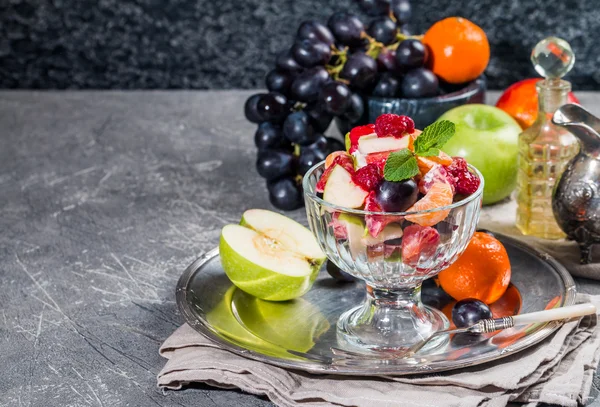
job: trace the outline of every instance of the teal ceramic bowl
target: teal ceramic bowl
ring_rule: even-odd
[[[452,108],[466,104],[475,103],[484,103],[486,87],[486,78],[482,75],[477,79],[463,86],[459,89],[450,89],[449,92],[439,96],[428,98],[409,99],[405,98],[385,98],[370,96],[362,96],[365,103],[365,112],[358,122],[352,123],[340,117],[336,118],[336,124],[341,133],[345,134],[357,125],[362,125],[375,122],[376,118],[380,115],[386,113],[391,113],[410,116],[414,120],[416,128],[422,129],[435,121],[444,113]]]

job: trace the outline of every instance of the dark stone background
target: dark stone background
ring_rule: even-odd
[[[0,88],[86,88],[107,89],[188,88],[205,89],[262,87],[265,73],[270,69],[276,52],[290,45],[293,34],[301,21],[310,18],[318,18],[324,22],[333,11],[349,9],[358,11],[352,0],[47,0],[0,0]],[[576,89],[600,89],[600,57],[596,45],[600,35],[600,13],[597,0],[432,0],[413,2],[413,30],[421,33],[439,18],[456,15],[467,17],[484,28],[492,44],[492,59],[487,71],[490,88],[502,88],[517,80],[536,75],[528,60],[530,51],[537,41],[548,35],[559,35],[570,42],[577,56],[575,68],[569,76]]]

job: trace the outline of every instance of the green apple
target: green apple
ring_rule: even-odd
[[[491,204],[508,197],[516,185],[516,180],[518,168],[518,136],[522,130],[517,122],[509,115],[501,109],[491,106],[480,104],[468,104],[451,109],[437,120],[448,120],[454,122],[456,129],[455,135],[444,145],[443,150],[450,155],[464,157],[468,163],[476,167],[482,174],[485,181],[483,197],[483,204]]]
[[[277,302],[265,301],[249,295],[238,289],[233,298],[233,304],[235,308],[237,317],[243,326],[255,336],[282,348],[299,352],[306,352],[314,346],[315,340],[330,328],[330,324],[324,316],[315,305],[301,298],[283,302]]]
[[[325,185],[323,193],[323,199],[332,204],[348,208],[358,208],[362,206],[369,193],[353,182],[351,174],[341,166],[337,164],[330,174]]]
[[[306,293],[311,287],[318,274],[320,268],[326,258],[312,233],[302,225],[280,214],[264,210],[253,209],[245,212],[240,225],[227,225],[222,229],[219,247],[222,267],[232,283],[242,290],[259,298],[272,301],[284,301],[298,297]]]

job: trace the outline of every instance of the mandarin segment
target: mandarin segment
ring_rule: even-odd
[[[453,201],[453,190],[451,184],[444,182],[438,182],[433,184],[426,195],[421,199],[416,202],[413,206],[408,209],[409,212],[418,211],[426,211],[450,205]],[[442,221],[448,216],[450,209],[446,210],[441,210],[425,213],[415,214],[406,216],[405,219],[422,226],[433,226]]]

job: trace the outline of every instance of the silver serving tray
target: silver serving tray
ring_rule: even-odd
[[[443,371],[467,367],[495,360],[518,352],[539,342],[556,330],[562,323],[554,322],[517,327],[497,333],[483,336],[455,336],[430,354],[420,354],[408,359],[389,359],[376,353],[354,357],[350,354],[342,357],[334,354],[331,348],[340,348],[336,336],[336,322],[340,314],[360,302],[365,293],[362,283],[341,283],[334,280],[323,270],[311,290],[300,299],[279,303],[261,301],[232,286],[221,267],[217,249],[213,249],[196,260],[187,268],[179,280],[176,291],[177,303],[187,323],[200,333],[225,349],[245,357],[286,368],[316,373],[369,376],[392,375],[405,375]],[[507,249],[512,265],[512,283],[521,296],[520,304],[510,304],[506,301],[514,301],[515,290],[510,291],[513,299],[500,299],[520,313],[537,311],[556,306],[570,305],[574,303],[576,290],[574,281],[564,267],[548,255],[511,238],[495,234]]]

